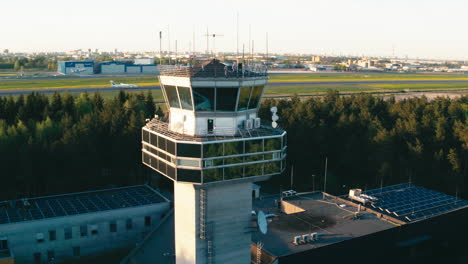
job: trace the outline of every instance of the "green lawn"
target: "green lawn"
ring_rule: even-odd
[[[98,87],[110,87],[110,79],[118,83],[122,82],[123,83],[142,85],[158,85],[159,83],[156,77],[124,77],[122,78],[87,78],[79,79],[81,78],[65,79],[53,79],[31,80],[30,79],[24,80],[20,80],[16,79],[12,80],[0,80],[0,89],[27,89],[66,88]]]
[[[383,91],[383,89],[376,89],[368,86],[362,85],[314,85],[312,86],[271,86],[266,88],[265,93],[267,95],[279,95],[296,94],[300,95],[325,93],[330,90],[336,90],[340,92],[344,92],[348,93],[353,92],[376,92]]]
[[[270,75],[270,82],[297,82],[330,81],[388,81],[403,80],[407,81],[414,80],[468,80],[468,75],[458,74],[366,74],[362,73],[348,74],[308,74]]]
[[[443,90],[462,89],[460,90],[468,89],[468,83],[437,83],[433,84],[371,84],[370,86],[387,90],[393,90],[391,91],[399,90],[403,91],[408,90],[412,91],[423,90]]]

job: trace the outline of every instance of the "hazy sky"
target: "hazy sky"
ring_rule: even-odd
[[[394,45],[396,55],[425,58],[447,58],[468,59],[468,0],[462,0],[323,0],[319,1],[313,0],[233,0],[229,1],[197,0],[112,0],[2,0],[0,7],[0,50],[7,48],[13,51],[45,51],[96,48],[102,50],[159,50],[158,31],[163,30],[163,50],[168,48],[167,31],[170,27],[171,50],[178,39],[178,50],[189,50],[195,31],[195,50],[206,50],[206,27],[211,32],[225,35],[216,39],[216,50],[236,51],[236,14],[239,12],[240,50],[244,42],[247,51],[249,44],[249,24],[255,51],[264,51],[266,47],[266,31],[269,35],[269,51],[274,52],[356,55],[392,55]]]

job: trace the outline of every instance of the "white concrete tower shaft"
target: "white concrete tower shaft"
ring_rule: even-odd
[[[185,183],[174,183],[175,205],[175,232],[176,260],[177,264],[227,263],[238,264],[250,263],[251,226],[250,228],[252,201],[252,182],[243,182],[245,183],[229,184],[203,187]]]

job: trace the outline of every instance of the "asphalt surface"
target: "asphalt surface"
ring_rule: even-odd
[[[382,84],[443,84],[466,83],[468,88],[468,80],[397,80],[385,80],[381,81],[321,81],[299,82],[269,82],[268,86],[272,87],[279,86],[308,86],[331,85],[359,85]],[[52,94],[56,92],[82,93],[85,92],[91,93],[92,92],[114,92],[122,90],[129,91],[136,91],[159,90],[161,86],[158,85],[154,86],[140,86],[137,88],[126,88],[104,87],[94,87],[72,88],[61,88],[39,89],[26,89],[4,90],[0,90],[0,96],[17,96],[22,94],[25,95],[35,92],[45,94]]]

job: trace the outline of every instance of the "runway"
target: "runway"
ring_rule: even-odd
[[[300,86],[345,85],[360,85],[383,84],[443,84],[466,83],[468,88],[468,80],[393,80],[385,80],[381,81],[319,81],[297,82],[270,82],[266,85],[269,87],[282,86],[280,87],[291,86],[295,87]],[[0,90],[0,96],[10,96],[26,95],[35,92],[45,94],[52,94],[57,92],[81,93],[86,92],[90,93],[95,92],[117,92],[121,90],[128,91],[136,91],[159,90],[160,86],[158,85],[154,86],[140,86],[137,88],[130,88],[100,87],[65,88],[35,89],[24,89],[4,90]]]

